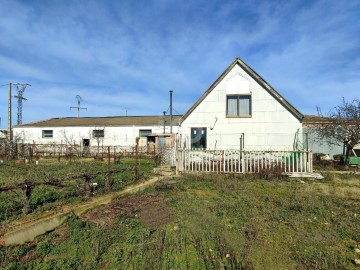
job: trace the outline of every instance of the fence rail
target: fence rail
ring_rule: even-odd
[[[130,146],[121,146],[117,145],[113,146],[84,146],[77,144],[36,144],[34,143],[30,144],[26,143],[10,142],[4,141],[0,143],[0,158],[17,158],[40,157],[60,157],[75,156],[84,157],[103,156],[108,155],[110,149],[110,156],[119,155],[126,157],[133,157],[136,155],[147,157],[153,157],[163,150],[163,148],[157,148],[150,146],[138,147],[136,150],[136,145]]]
[[[304,173],[312,173],[313,169],[312,164],[312,151],[246,151],[234,150],[187,150],[183,149],[177,151],[177,170],[180,172],[205,172],[228,173],[257,173],[263,170],[276,168],[281,170],[284,173],[293,173],[297,172]]]

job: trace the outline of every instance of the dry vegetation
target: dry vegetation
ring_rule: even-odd
[[[0,268],[5,269],[358,269],[353,260],[359,256],[354,250],[360,247],[359,221],[360,213],[360,177],[356,175],[339,175],[327,174],[324,180],[319,181],[309,180],[302,182],[297,179],[259,179],[259,176],[187,175],[176,179],[176,185],[168,188],[150,188],[140,194],[119,198],[108,205],[91,210],[81,217],[71,216],[65,224],[49,234],[38,237],[35,242],[20,246],[0,247]]]

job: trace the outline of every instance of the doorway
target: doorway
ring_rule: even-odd
[[[83,143],[82,141],[83,147],[83,154],[85,155],[89,153],[90,139],[83,139]]]

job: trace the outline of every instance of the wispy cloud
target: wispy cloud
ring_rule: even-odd
[[[67,108],[76,102],[75,95],[79,94],[84,98],[84,106],[90,108],[82,115],[93,116],[118,115],[124,114],[122,108],[127,107],[130,115],[151,114],[160,114],[168,108],[168,90],[174,89],[174,105],[177,111],[184,113],[238,54],[303,113],[315,113],[317,105],[327,108],[334,107],[342,96],[351,99],[359,96],[360,46],[360,22],[358,18],[360,7],[359,1],[338,2],[334,1],[207,1],[203,0],[193,1],[53,1],[45,3],[41,1],[14,1],[0,0],[0,36],[6,37],[0,44],[0,86],[10,81],[31,83],[32,87],[26,90],[25,95],[29,100],[24,104],[24,122],[46,118],[76,115]],[[0,87],[0,117],[6,120],[6,87]]]

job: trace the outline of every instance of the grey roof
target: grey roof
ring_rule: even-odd
[[[75,117],[53,118],[41,121],[25,124],[14,126],[17,127],[52,127],[89,126],[95,126],[99,127],[104,126],[154,126],[163,125],[164,116],[115,116],[113,117]],[[181,120],[181,115],[173,115],[173,119],[172,122],[174,126],[179,124],[180,118]],[[166,115],[165,118],[166,122],[165,125],[168,126],[170,125],[170,116]]]
[[[239,65],[242,69],[258,83],[271,95],[290,112],[298,119],[301,121],[303,117],[303,115],[283,97],[268,83],[257,73],[242,60],[237,56],[235,59],[226,69],[215,81],[204,93],[183,116],[182,121],[183,122],[196,108],[211,92],[224,78],[232,69],[235,65]]]

